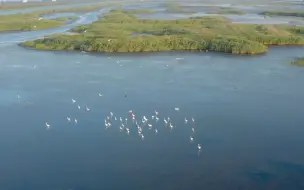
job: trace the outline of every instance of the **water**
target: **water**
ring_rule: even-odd
[[[47,190],[148,189],[168,189],[257,190],[303,190],[304,164],[303,114],[304,109],[302,81],[304,80],[303,69],[288,64],[294,57],[303,56],[304,47],[281,47],[271,48],[268,54],[257,56],[238,56],[214,53],[178,53],[112,54],[82,54],[74,52],[58,52],[36,51],[22,48],[12,42],[0,46],[0,113],[1,117],[0,134],[0,185],[1,189],[22,190],[43,189]],[[107,132],[104,127],[104,118],[112,111],[117,116],[127,117],[131,108],[138,118],[145,115],[150,119],[156,109],[161,117],[159,123],[148,121],[160,130],[158,136],[148,129],[144,129],[145,139],[141,140],[136,133],[135,128],[130,128],[132,134],[120,133],[117,121]],[[171,131],[163,126],[163,117],[172,117],[172,122],[176,127]],[[195,127],[195,139],[193,145],[189,141],[191,127]],[[6,42],[12,39],[11,34],[3,34],[0,40]],[[78,124],[67,123],[66,117],[77,118]],[[197,143],[203,143],[203,149],[199,154],[196,148]],[[51,124],[51,130],[45,130],[45,121]],[[37,31],[36,37],[45,35],[46,31]],[[189,118],[189,124],[184,125],[184,117]],[[91,107],[90,113],[84,110],[85,106]],[[72,104],[71,98],[76,98],[77,104]],[[191,117],[195,117],[195,124],[190,123]],[[180,112],[175,112],[174,107],[180,107]],[[26,38],[32,33],[23,33]],[[99,92],[104,97],[98,97]],[[82,109],[77,109],[78,103]]]

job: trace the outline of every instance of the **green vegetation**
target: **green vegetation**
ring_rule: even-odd
[[[188,10],[185,8],[181,6],[177,3],[170,2],[165,4],[166,8],[166,12],[169,13],[181,13],[192,14],[196,13],[196,11],[192,11]]]
[[[108,6],[114,6],[119,4],[96,4],[94,5],[88,6],[75,8],[65,9],[48,10],[44,11],[38,11],[29,13],[21,14],[4,15],[0,15],[0,32],[21,31],[39,30],[53,28],[64,25],[67,20],[66,19],[68,18],[50,19],[39,19],[41,15],[45,15],[57,13],[79,12],[88,12],[101,9],[102,8]],[[71,19],[75,21],[75,18]]]
[[[0,32],[19,31],[40,30],[45,29],[52,28],[64,25],[64,22],[53,20],[39,19],[39,15],[41,15],[37,12],[35,13],[20,14],[8,15],[0,15]]]
[[[147,14],[154,13],[154,11],[149,9],[136,9],[132,10],[122,10],[123,13],[130,14]]]
[[[240,24],[231,23],[223,17],[197,17],[188,19],[176,20],[142,20],[131,14],[127,14],[122,11],[111,11],[102,19],[88,25],[84,25],[73,28],[71,32],[76,33],[76,35],[59,35],[45,39],[41,39],[22,43],[20,45],[37,49],[48,50],[76,50],[96,52],[150,52],[180,50],[207,51],[223,52],[235,54],[258,54],[267,52],[267,45],[304,45],[304,38],[291,30],[288,26],[281,25],[262,25]],[[132,35],[134,34],[149,34],[147,35]]]
[[[3,2],[1,6],[0,4],[0,9],[1,11],[16,10],[30,8],[38,7],[49,6],[65,5],[72,4],[71,2],[36,2],[20,3],[21,2],[16,3],[12,2],[6,3]]]
[[[71,21],[75,21],[79,18],[76,16],[65,16],[63,17],[59,17],[53,20],[64,22]]]
[[[210,13],[219,14],[232,14],[243,15],[247,13],[241,10],[238,10],[230,8],[222,7],[222,8],[213,12]]]
[[[304,57],[302,57],[294,59],[291,63],[293,65],[300,66],[304,66]]]
[[[304,12],[300,12],[292,11],[294,12],[288,11],[265,11],[260,13],[261,15],[272,16],[287,16],[300,17],[304,17]]]

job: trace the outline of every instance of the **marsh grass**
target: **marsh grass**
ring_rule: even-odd
[[[149,52],[183,50],[208,51],[223,52],[237,54],[258,54],[267,52],[268,48],[267,45],[304,45],[304,40],[302,36],[293,31],[288,27],[283,25],[264,25],[238,24],[232,23],[223,17],[196,17],[188,19],[176,20],[148,20],[138,19],[135,15],[126,13],[121,11],[112,11],[103,18],[91,24],[79,26],[70,31],[78,35],[60,35],[50,38],[21,43],[21,45],[38,49],[51,50],[79,50],[97,52]],[[148,35],[131,35],[133,34],[150,34]]]
[[[19,31],[40,30],[44,29],[53,28],[64,25],[64,22],[53,20],[49,20],[45,19],[39,20],[39,16],[40,14],[36,12],[36,13],[21,14],[7,15],[1,15],[0,18],[0,31],[2,32]]]
[[[218,14],[231,14],[242,15],[246,14],[246,12],[241,10],[234,9],[227,7],[229,8],[225,7],[221,7],[220,9],[214,11],[210,11],[209,13]]]
[[[304,57],[298,57],[300,58],[296,58],[292,61],[291,62],[292,66],[293,65],[304,67]]]
[[[196,13],[197,11],[190,10],[182,6],[181,6],[177,3],[171,2],[169,2],[165,4],[166,12],[169,13],[177,13],[192,14]]]
[[[93,5],[75,8],[65,9],[58,9],[42,11],[38,11],[29,13],[22,14],[2,15],[0,15],[0,32],[21,31],[39,30],[53,28],[61,26],[63,26],[67,20],[64,20],[67,18],[55,19],[45,19],[39,20],[39,18],[43,15],[53,14],[58,13],[67,13],[71,12],[75,13],[84,12],[96,11],[108,6],[117,6],[120,4],[95,4],[97,5]],[[72,19],[75,20],[75,18]]]
[[[299,12],[301,11],[265,11],[260,13],[261,15],[272,16],[287,16],[300,17],[304,17],[304,11]]]

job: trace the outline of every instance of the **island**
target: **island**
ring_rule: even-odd
[[[269,45],[304,45],[303,27],[291,27],[287,25],[269,25],[241,24],[233,23],[221,16],[209,17],[193,17],[188,19],[172,20],[159,20],[139,19],[137,15],[128,13],[122,10],[113,10],[97,21],[90,24],[76,27],[71,30],[73,35],[62,34],[32,41],[20,43],[21,46],[42,50],[86,51],[89,52],[148,52],[171,51],[206,51],[221,52],[235,54],[245,54],[250,55],[267,53]]]
[[[106,7],[113,6],[117,6],[118,4],[111,3],[107,4],[101,4],[89,5],[87,6],[74,8],[62,9],[57,9],[41,11],[37,11],[29,13],[18,14],[4,15],[0,15],[0,32],[10,32],[23,31],[40,30],[54,28],[65,25],[68,22],[65,22],[71,20],[74,21],[78,19],[75,17],[68,17],[57,19],[43,19],[44,14],[45,15],[49,15],[59,13],[76,13],[96,11]]]
[[[222,7],[218,10],[214,11],[210,11],[207,13],[218,14],[229,14],[242,15],[246,14],[246,12],[241,10],[234,9],[229,7]]]
[[[304,11],[263,11],[265,12],[261,12],[260,15],[271,16],[285,16],[300,17],[304,17]]]
[[[304,57],[300,57],[296,58],[292,61],[291,62],[292,66],[293,65],[304,67]]]

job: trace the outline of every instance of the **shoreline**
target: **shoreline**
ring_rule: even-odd
[[[146,54],[167,53],[217,53],[230,55],[241,56],[248,56],[252,57],[253,56],[264,55],[268,53],[268,49],[266,52],[255,53],[251,54],[239,53],[235,53],[223,52],[207,50],[169,50],[167,51],[136,51],[130,52],[126,51],[114,52],[109,52],[103,51],[105,52],[89,51],[84,51],[87,54],[100,54],[98,55],[107,54],[130,54],[128,55],[137,54]],[[82,51],[80,50],[66,50],[46,49],[39,49],[32,47],[22,45],[22,43],[18,43],[18,46],[32,51],[36,51],[55,52],[76,53],[81,53]]]

